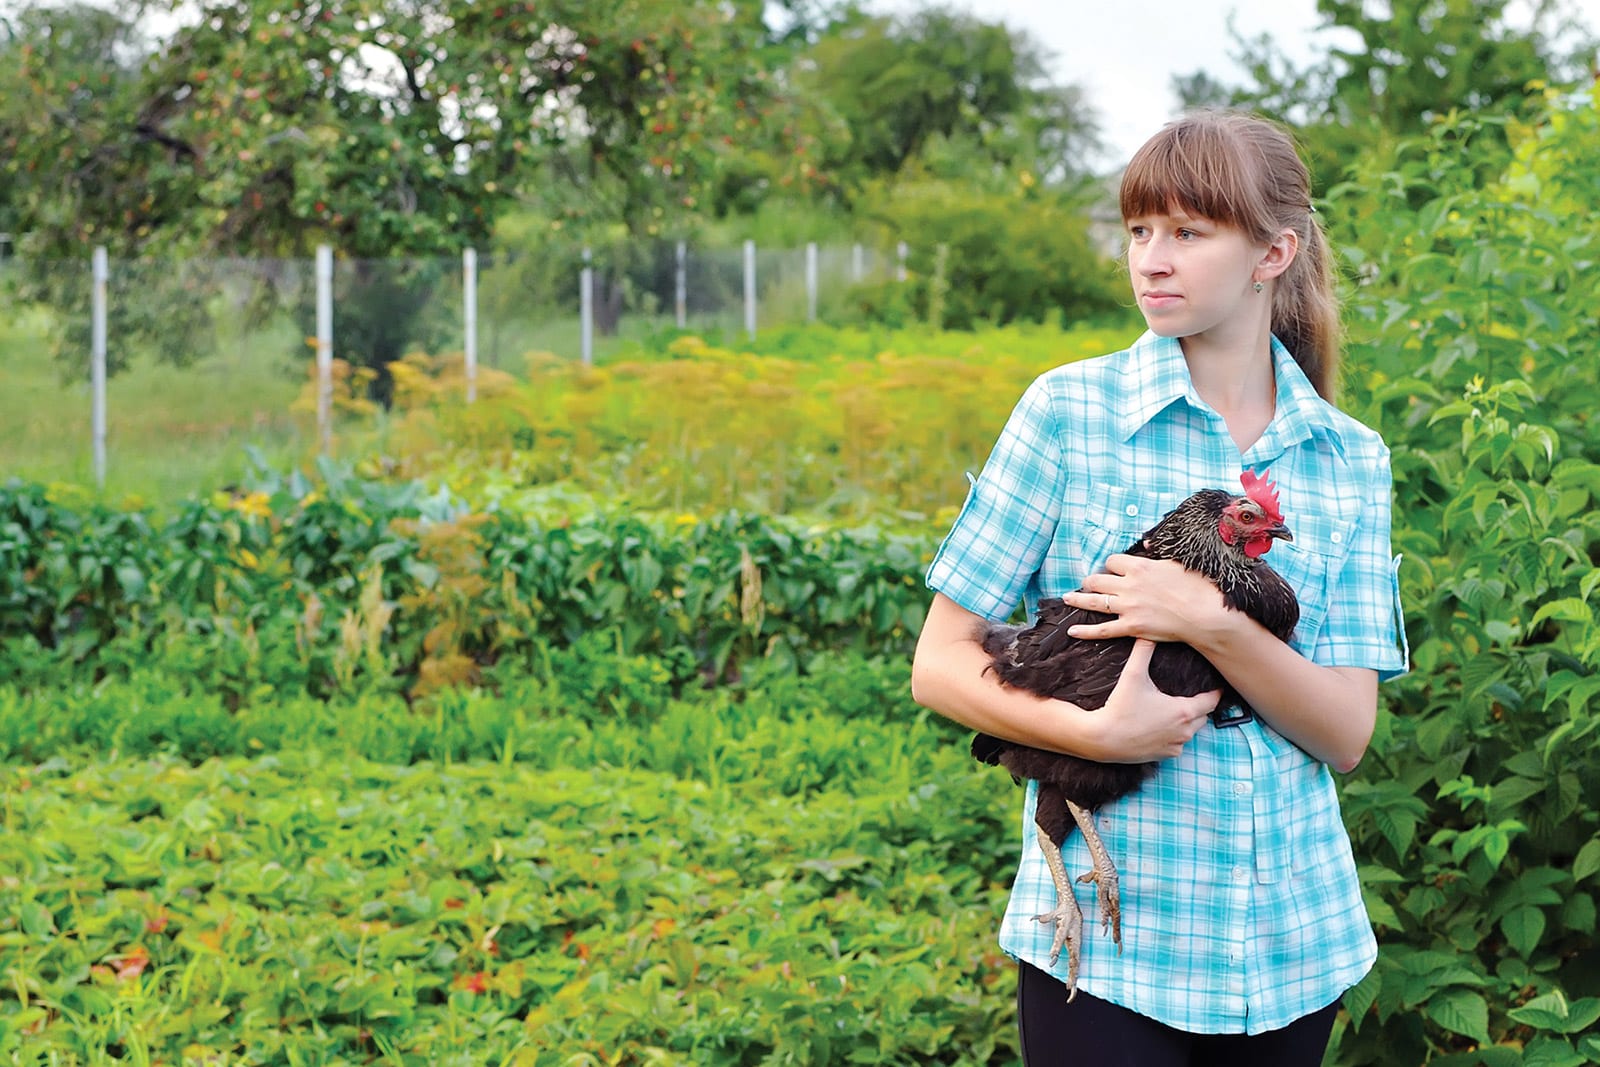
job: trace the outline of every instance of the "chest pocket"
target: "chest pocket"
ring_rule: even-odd
[[[1085,506],[1086,523],[1083,529],[1082,559],[1085,575],[1102,570],[1109,555],[1126,551],[1184,499],[1183,494],[1139,489],[1102,483],[1092,485]]]
[[[1356,531],[1356,519],[1308,512],[1287,513],[1286,520],[1294,536],[1293,542],[1275,541],[1265,560],[1294,589],[1300,604],[1300,619],[1292,640],[1293,646],[1308,657],[1325,622],[1333,586],[1342,569]]]

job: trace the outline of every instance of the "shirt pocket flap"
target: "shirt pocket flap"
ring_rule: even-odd
[[[1358,519],[1334,514],[1306,513],[1289,517],[1285,520],[1293,535],[1293,541],[1275,541],[1264,559],[1294,590],[1300,605],[1300,619],[1292,643],[1307,655],[1322,627],[1330,603],[1332,587],[1342,569],[1357,530]]]
[[[1102,569],[1106,558],[1113,554],[1126,551],[1184,499],[1181,494],[1122,486],[1106,483],[1096,483],[1091,486],[1085,509],[1086,526],[1084,530],[1086,573]]]

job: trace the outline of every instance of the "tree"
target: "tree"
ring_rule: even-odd
[[[1077,162],[1097,136],[1093,119],[1078,90],[1048,83],[1040,50],[1024,34],[971,16],[932,8],[898,19],[857,15],[838,24],[801,57],[793,77],[804,93],[819,102],[820,169],[848,194],[867,182],[899,174],[914,164],[939,163],[942,177],[954,177],[952,167],[974,177],[1023,169],[1065,179],[1083,172]]]
[[[89,332],[89,247],[125,233],[124,247],[145,247],[160,233],[186,222],[183,201],[176,193],[174,159],[193,155],[148,122],[142,112],[141,66],[152,46],[133,20],[122,12],[82,2],[52,7],[25,7],[9,20],[0,73],[0,174],[22,254],[17,280],[23,296],[70,310],[57,337],[58,352],[76,373],[86,373]],[[163,288],[175,291],[171,302],[156,295],[137,304],[113,303],[110,309],[113,336],[159,337],[163,352],[178,361],[191,351],[205,315],[181,280],[163,278]],[[112,350],[112,370],[118,367],[122,349]]]
[[[1318,0],[1319,35],[1333,35],[1336,42],[1323,59],[1302,68],[1291,62],[1268,36],[1240,39],[1238,60],[1250,73],[1252,84],[1226,95],[1203,73],[1177,77],[1173,85],[1186,106],[1223,102],[1249,106],[1296,126],[1320,184],[1332,184],[1352,161],[1375,150],[1386,151],[1399,139],[1418,132],[1452,112],[1506,110],[1524,112],[1538,107],[1526,90],[1535,82],[1563,79],[1585,69],[1593,47],[1575,39],[1576,22],[1564,0],[1541,0],[1529,6],[1530,25],[1520,28],[1508,16],[1509,0]]]
[[[701,0],[668,5],[632,0],[489,4],[462,0],[223,0],[194,7],[172,0],[174,17],[188,17],[128,79],[70,109],[83,82],[60,48],[25,47],[22,82],[34,88],[29,107],[7,110],[8,175],[27,187],[25,225],[36,234],[36,256],[82,258],[91,242],[107,244],[116,255],[304,257],[319,243],[331,243],[361,271],[380,259],[447,256],[486,239],[505,205],[530,201],[574,231],[658,232],[696,209],[731,144],[762,136],[777,97],[761,45],[762,27],[742,8]],[[370,310],[371,344],[359,360],[379,367],[399,356],[410,332],[397,320],[424,304],[428,271],[374,282],[376,289],[401,285],[401,298]],[[51,43],[59,9],[35,9],[38,40]],[[341,332],[356,330],[363,313],[347,302]]]

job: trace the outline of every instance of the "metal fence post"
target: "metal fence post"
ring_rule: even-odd
[[[675,306],[677,327],[681,330],[687,328],[687,282],[686,259],[686,242],[680,240],[676,243],[675,254]]]
[[[805,271],[807,295],[807,322],[815,322],[817,318],[818,296],[818,245],[814,242],[808,242],[806,248]]]
[[[315,270],[317,294],[317,340],[316,349],[318,384],[317,395],[317,413],[320,449],[323,455],[330,454],[332,443],[333,387],[332,369],[333,307],[333,258],[331,245],[322,244],[316,250]]]
[[[104,246],[96,246],[92,252],[91,343],[92,434],[93,472],[97,489],[104,490],[107,464],[106,452],[107,410],[106,386],[107,372],[108,256]]]
[[[864,274],[864,249],[860,243],[854,243],[852,250],[852,282],[860,282]]]
[[[907,266],[908,252],[908,244],[902,240],[897,243],[897,253],[898,261],[896,271],[896,281],[905,282],[908,276]]]
[[[747,239],[744,244],[744,302],[746,330],[751,340],[755,338],[757,330],[756,259],[756,246],[754,240]]]
[[[464,370],[466,381],[466,399],[469,404],[476,401],[477,360],[477,258],[475,248],[466,248],[463,252],[464,354]]]
[[[593,362],[593,331],[594,321],[592,252],[586,246],[583,251],[583,266],[580,277],[581,333],[581,357],[583,365],[591,366]]]

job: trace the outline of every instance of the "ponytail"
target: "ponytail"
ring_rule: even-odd
[[[1330,403],[1336,402],[1343,332],[1336,290],[1331,248],[1314,212],[1307,209],[1303,225],[1293,227],[1300,238],[1300,247],[1291,265],[1275,282],[1271,320],[1273,332],[1294,357],[1319,395]]]

